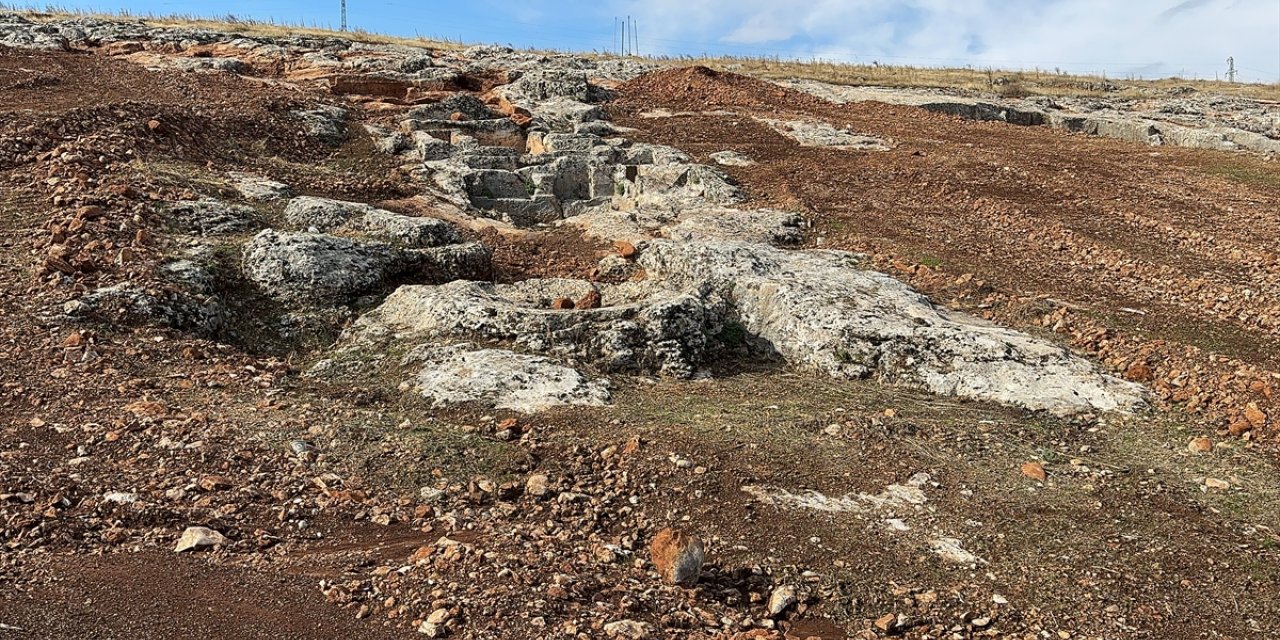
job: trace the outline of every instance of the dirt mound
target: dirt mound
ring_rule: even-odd
[[[725,72],[720,72],[701,66],[658,71],[643,75],[618,87],[618,105],[626,107],[642,103],[646,106],[678,110],[703,110],[727,107],[747,108],[767,111],[819,109],[828,110],[836,107],[831,103],[805,93],[746,76]]]

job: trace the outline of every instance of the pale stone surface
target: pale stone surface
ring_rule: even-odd
[[[830,251],[785,251],[761,245],[732,242],[677,242],[654,240],[641,255],[641,265],[673,288],[709,287],[724,293],[747,331],[769,343],[791,365],[837,377],[856,378],[873,377],[942,394],[992,401],[1059,414],[1132,409],[1145,403],[1142,387],[1100,373],[1092,364],[1057,345],[936,307],[926,297],[887,275],[863,269],[854,254]]]
[[[175,546],[175,552],[181,552],[197,550],[227,543],[227,538],[222,534],[210,528],[199,526],[195,526],[186,528]]]
[[[391,276],[406,269],[409,264],[404,255],[393,247],[384,243],[364,242],[321,234],[284,232],[265,230],[256,235],[244,249],[243,266],[246,275],[266,293],[275,297],[307,303],[340,301],[374,289]]]
[[[360,318],[346,336],[349,341],[441,339],[483,339],[507,341],[529,351],[589,363],[602,371],[652,373],[684,378],[695,375],[723,322],[724,309],[717,295],[702,292],[678,293],[647,287],[645,292],[632,291],[624,298],[607,288],[603,290],[606,307],[590,310],[562,311],[544,307],[548,298],[584,294],[589,285],[570,290],[561,281],[548,286],[544,281],[533,280],[511,285],[458,281],[438,286],[420,285],[399,287],[380,307]]]
[[[874,151],[887,151],[891,148],[888,142],[879,138],[858,134],[842,129],[838,129],[826,122],[797,120],[787,121],[771,119],[762,120],[776,131],[794,140],[803,146],[820,147],[829,147],[853,150]]]
[[[285,217],[290,223],[303,229],[324,232],[341,229],[379,240],[408,247],[429,248],[461,242],[461,236],[452,224],[438,219],[408,216],[377,208],[367,204],[312,197],[299,197],[291,200],[285,208]]]
[[[415,392],[439,406],[480,401],[496,408],[532,413],[556,406],[603,406],[610,401],[607,383],[589,380],[579,372],[541,357],[521,354],[501,349],[476,349],[465,346],[421,347],[412,352],[405,362],[422,368],[411,380]]]

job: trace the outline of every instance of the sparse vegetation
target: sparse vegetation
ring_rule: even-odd
[[[1280,188],[1280,171],[1263,167],[1252,163],[1244,163],[1225,160],[1223,162],[1207,166],[1205,171],[1211,175],[1223,177],[1233,181],[1252,186]]]
[[[1187,86],[1198,91],[1269,100],[1280,100],[1280,84],[1251,84],[1180,78],[1109,80],[1101,76],[1077,75],[1042,70],[1020,71],[993,71],[974,67],[954,68],[847,63],[822,61],[791,61],[773,58],[715,57],[675,57],[654,59],[661,63],[675,65],[700,65],[721,71],[729,71],[770,79],[806,79],[844,85],[954,89],[977,94],[996,94],[1013,97],[1009,92],[1014,92],[1020,96],[1061,96],[1135,98],[1166,94],[1173,89]],[[1005,84],[994,84],[992,78],[1004,78]]]

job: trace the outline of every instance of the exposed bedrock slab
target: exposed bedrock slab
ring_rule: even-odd
[[[1244,99],[1229,104],[1222,96],[1207,95],[1191,97],[1164,95],[1150,101],[1116,100],[1081,98],[984,99],[946,94],[938,90],[839,86],[814,81],[792,80],[781,83],[838,103],[872,101],[915,106],[931,111],[979,121],[1000,121],[1023,126],[1046,126],[1063,131],[1120,139],[1141,144],[1178,146],[1225,151],[1245,150],[1267,154],[1280,154],[1280,141],[1275,135],[1274,104]]]
[[[414,391],[438,406],[477,402],[503,409],[532,413],[557,406],[604,406],[610,401],[607,382],[592,381],[578,371],[554,362],[544,357],[522,354],[502,349],[476,349],[466,345],[452,346],[422,346],[415,349],[406,357],[404,364],[421,368],[410,380]]]
[[[236,189],[244,199],[254,202],[266,202],[286,199],[292,194],[289,186],[283,183],[259,176],[240,172],[233,172],[228,175],[233,179],[232,187]]]
[[[250,206],[233,204],[213,199],[203,199],[194,201],[183,201],[170,203],[165,207],[168,219],[176,229],[195,235],[208,236],[238,233],[257,229],[262,227],[257,211]]]
[[[345,109],[329,105],[323,105],[318,108],[294,112],[296,116],[300,118],[310,134],[326,144],[335,145],[341,144],[346,136],[346,126],[348,113]]]
[[[786,121],[773,119],[763,119],[763,121],[777,132],[794,140],[802,146],[817,147],[827,147],[854,150],[873,151],[888,151],[891,145],[883,139],[854,133],[844,129],[839,129],[825,122],[801,120]]]
[[[790,364],[844,378],[874,377],[942,394],[992,401],[1060,414],[1131,409],[1144,403],[1142,387],[1100,373],[1093,364],[1054,344],[935,307],[926,297],[887,275],[861,269],[854,254],[829,251],[787,251],[760,245],[724,241],[679,243],[656,239],[642,253],[641,265],[670,287],[717,291],[729,301],[746,331],[766,341]]]
[[[386,285],[391,278],[409,274],[434,281],[488,277],[491,261],[490,252],[477,242],[424,249],[401,249],[385,243],[360,241],[322,234],[285,232],[266,230],[256,235],[245,248],[243,266],[244,273],[267,294],[282,299],[305,303],[330,303],[343,301]]]
[[[577,295],[581,290],[567,288],[564,281],[532,280],[510,285],[458,281],[438,286],[400,286],[380,307],[359,319],[348,336],[360,339],[485,339],[509,342],[525,350],[588,364],[602,371],[648,373],[687,378],[697,372],[715,335],[722,331],[726,310],[725,304],[714,292],[698,290],[682,293],[653,288],[623,287],[603,290],[605,307],[588,310],[561,311],[543,307],[553,295]]]
[[[408,269],[409,264],[402,252],[385,243],[363,242],[322,234],[281,232],[273,230],[265,230],[256,235],[244,249],[243,266],[245,274],[265,292],[274,297],[302,302],[337,302],[373,290],[391,277]]]
[[[682,210],[675,223],[665,227],[664,232],[669,239],[679,241],[715,239],[732,240],[740,242],[784,246],[799,244],[803,239],[805,222],[802,216],[794,212],[770,209],[742,210],[714,207]]]
[[[688,207],[648,207],[629,209],[615,209],[600,207],[572,219],[572,224],[580,228],[586,236],[607,242],[622,240],[638,245],[660,235],[678,241],[705,240],[731,240],[780,246],[798,245],[804,238],[805,219],[799,213],[770,209],[741,210],[727,207],[693,205]]]
[[[292,224],[304,229],[313,229],[320,231],[343,229],[380,240],[408,247],[425,248],[459,243],[462,239],[456,228],[451,224],[442,220],[407,216],[373,207],[367,204],[312,197],[299,197],[291,200],[285,210],[285,217]]]

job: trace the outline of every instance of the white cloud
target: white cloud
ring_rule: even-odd
[[[1012,4],[1005,0],[816,0],[805,2],[786,0],[612,0],[618,11],[639,17],[643,49],[653,52],[753,54],[802,58],[818,56],[844,60],[943,66],[984,66],[1052,69],[1125,75],[1211,77],[1226,70],[1226,57],[1234,56],[1243,80],[1273,82],[1280,80],[1280,2],[1273,0],[1032,0]]]

